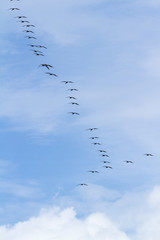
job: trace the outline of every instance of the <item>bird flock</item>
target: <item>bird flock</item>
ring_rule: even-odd
[[[99,156],[101,157],[100,163],[101,161],[103,164],[102,168],[109,169],[113,169],[111,162],[111,160],[109,162],[108,159],[111,159],[107,152],[106,149],[101,148],[101,143],[99,140],[99,138],[96,133],[97,133],[98,129],[97,127],[92,127],[85,130],[90,133],[89,139],[91,140],[91,144],[96,147],[96,151],[99,152]],[[32,30],[36,28],[36,26],[32,24],[31,23],[26,16],[18,14],[19,15],[15,14],[17,15],[13,17],[17,19],[17,22],[22,24],[22,28],[25,30],[21,30],[27,35],[23,36],[29,40],[32,40],[37,41],[37,39],[35,36],[35,31]],[[35,56],[40,57],[44,57],[45,55],[44,51],[48,48],[47,47],[43,45],[34,43],[29,43],[27,44]],[[79,91],[77,88],[71,87],[66,90],[70,93],[69,94],[66,98],[70,100],[69,104],[76,107],[80,105],[79,104],[75,95],[76,92]],[[45,74],[49,76],[55,78],[53,77],[57,78],[58,76],[54,71],[53,73],[54,66],[50,65],[52,64],[43,63],[38,66],[47,72],[45,72]],[[20,8],[16,7],[12,7],[7,10],[9,10],[13,12],[20,13],[21,12]],[[72,115],[79,116],[80,114],[78,110],[72,110],[68,113]],[[70,86],[70,85],[74,86],[74,82],[70,81],[60,81],[66,85]],[[96,170],[91,169],[93,170],[88,170],[88,173],[94,174],[98,174],[100,172]],[[78,186],[88,186],[88,184],[83,182],[78,184],[76,185]],[[148,153],[143,154],[147,157],[153,157],[153,154],[149,153]],[[127,164],[132,164],[135,162],[128,160],[123,161]],[[15,2],[19,1],[20,3],[20,0],[10,0],[10,2]]]

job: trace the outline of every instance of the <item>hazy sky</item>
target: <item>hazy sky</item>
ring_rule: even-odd
[[[1,77],[0,86],[0,224],[0,240],[24,240],[28,239],[47,240],[61,240],[65,239],[90,240],[108,239],[113,240],[159,240],[160,230],[160,129],[160,33],[160,0],[45,0],[24,0],[16,1],[2,0],[0,11],[1,26],[0,31],[0,73]],[[25,15],[27,20],[36,26],[28,28],[36,33],[27,34],[23,31],[27,28],[15,16]],[[44,56],[36,56],[28,44],[45,45],[47,49],[36,49],[43,51]],[[67,96],[75,96],[80,106],[71,105]],[[101,147],[94,146],[90,136],[98,136]],[[101,157],[97,149],[105,149],[110,158]],[[51,64],[55,68],[48,70],[38,66],[43,63]],[[109,161],[113,169],[105,169],[103,160]],[[45,72],[54,72],[59,77],[48,76]],[[85,130],[93,126],[99,129],[91,132]],[[19,7],[20,11],[10,11],[10,7]],[[76,186],[80,183],[88,183],[87,187]],[[62,81],[71,81],[75,83],[65,85]],[[144,153],[152,153],[154,157],[146,157]],[[72,87],[77,88],[77,92],[67,90]],[[100,173],[91,174],[88,170],[95,170]],[[71,111],[81,113],[72,117]],[[133,161],[133,164],[125,164],[125,160]],[[38,39],[27,39],[31,34]]]

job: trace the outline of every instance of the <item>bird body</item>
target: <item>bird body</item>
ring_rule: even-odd
[[[78,91],[78,89],[70,88],[72,89],[68,89],[68,91]]]
[[[70,102],[69,104],[76,105],[80,105],[78,103],[74,102]]]
[[[133,162],[129,160],[125,160],[124,162],[133,164]]]
[[[46,67],[48,69],[53,68],[53,66],[48,64],[42,64],[39,66]]]
[[[96,150],[102,153],[104,152],[105,153],[107,152],[104,150]]]
[[[98,145],[102,145],[100,143],[94,142],[91,144]]]
[[[110,166],[102,166],[106,168],[112,169],[112,167]]]
[[[85,130],[91,131],[99,129],[97,128],[90,128],[88,129]]]
[[[76,100],[76,98],[71,96],[68,96],[67,98]]]
[[[45,73],[48,74],[48,75],[57,77],[59,76],[53,73],[47,72]]]
[[[94,170],[91,170],[87,172],[94,173],[99,173],[99,172]]]
[[[18,8],[10,8],[9,10],[13,11],[16,10],[21,10]]]
[[[74,83],[71,81],[60,81],[63,82],[66,84],[71,83]]]
[[[68,112],[71,113],[73,115],[81,115],[79,113],[75,112]]]
[[[143,155],[150,156],[155,156],[149,153],[147,153]]]

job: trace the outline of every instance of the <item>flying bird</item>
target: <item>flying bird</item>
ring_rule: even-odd
[[[97,171],[91,170],[87,172],[94,173],[100,173]]]
[[[106,168],[112,169],[112,167],[110,166],[102,166]]]
[[[44,56],[44,54],[40,53],[35,53],[37,52],[33,53],[37,56]]]
[[[29,21],[21,20],[22,21],[18,21],[16,22],[27,23],[31,23]]]
[[[128,160],[125,160],[124,162],[133,164],[133,162]]]
[[[36,47],[43,48],[47,49],[48,48],[42,45],[37,45],[38,46]]]
[[[97,128],[90,128],[88,129],[85,130],[91,131],[99,129]]]
[[[109,157],[109,155],[105,154],[101,154],[102,157]]]
[[[107,163],[111,163],[108,161],[102,161],[100,162]]]
[[[29,24],[27,25],[23,25],[23,27],[35,27],[35,25]]]
[[[21,19],[22,18],[28,18],[25,16],[16,16],[15,18]]]
[[[31,39],[38,39],[35,37],[29,36],[25,36],[26,38]]]
[[[36,45],[30,44],[27,45],[31,47],[36,47]]]
[[[71,81],[60,81],[63,82],[66,84],[71,83],[74,83]]]
[[[102,145],[100,143],[94,142],[91,144],[98,145]]]
[[[94,136],[96,137],[92,137],[88,138],[94,140],[95,139],[99,139],[99,137]]]
[[[53,66],[48,64],[42,64],[38,66],[46,67],[48,69],[53,68]]]
[[[143,155],[150,156],[155,156],[149,153],[147,153]]]
[[[76,186],[89,186],[85,183],[81,183]]]
[[[68,91],[78,91],[78,89],[70,88],[72,89],[68,89]]]
[[[68,96],[67,98],[76,100],[76,98],[71,96]]]
[[[69,104],[76,105],[80,105],[78,103],[74,102],[70,102]]]
[[[31,49],[31,51],[34,51],[34,53],[43,53],[40,51]]]
[[[53,73],[47,72],[45,73],[48,74],[48,75],[57,77],[59,76]]]
[[[96,150],[102,153],[104,152],[105,153],[107,152],[104,150]]]
[[[25,30],[22,32],[31,33],[35,33],[33,31],[29,30]],[[35,44],[35,46],[36,46],[36,45]]]
[[[11,9],[7,9],[12,11],[17,10],[21,10],[18,8],[9,8]]]
[[[79,113],[75,112],[68,112],[71,113],[73,115],[81,115]]]

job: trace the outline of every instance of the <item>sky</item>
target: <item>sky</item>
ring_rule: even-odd
[[[0,188],[0,240],[24,240],[28,239],[47,240],[55,239],[94,240],[104,239],[117,240],[159,240],[160,230],[160,150],[159,146],[160,138],[160,94],[160,33],[159,29],[160,21],[160,0],[80,0],[33,0],[23,0],[17,1],[1,0],[0,17],[1,22],[0,31],[0,76]],[[30,33],[38,39],[27,39],[26,28],[16,16],[26,16],[26,20],[36,26],[28,28],[36,33]],[[36,56],[29,44],[45,45],[48,49],[40,48],[45,56]],[[94,146],[91,136],[97,136],[100,146]],[[71,105],[68,96],[74,96],[78,105]],[[99,148],[107,151],[109,158],[102,157]],[[105,169],[102,160],[110,161],[109,165],[112,169]],[[49,69],[39,66],[45,63],[52,65],[53,69]],[[52,72],[59,77],[50,76],[44,72]],[[17,7],[21,10],[10,11],[11,7]],[[79,90],[70,92],[68,88],[75,88]],[[70,112],[76,112],[81,115],[71,115]],[[87,128],[99,128],[91,132]],[[153,157],[144,156],[149,152]],[[73,81],[67,84],[62,81]],[[92,174],[88,171],[99,171]],[[134,162],[126,164],[126,160]],[[81,182],[88,186],[80,186]]]

